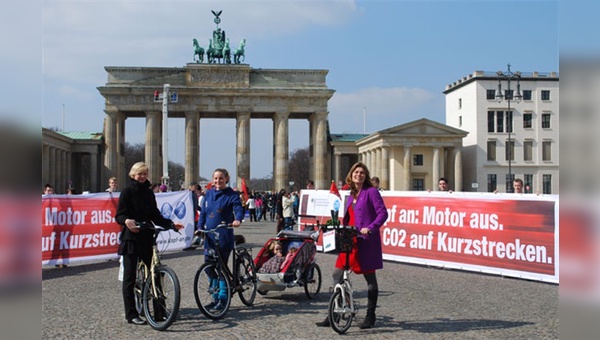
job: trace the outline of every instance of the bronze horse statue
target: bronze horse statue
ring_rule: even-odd
[[[193,39],[194,53],[193,58],[197,63],[201,63],[203,62],[204,54],[204,50],[199,44],[196,38]],[[198,56],[198,60],[196,60],[196,55]]]
[[[235,64],[239,64],[245,60],[245,53],[244,49],[246,42],[246,38],[242,39],[239,46],[234,52],[234,62]],[[239,59],[242,58],[241,60]]]

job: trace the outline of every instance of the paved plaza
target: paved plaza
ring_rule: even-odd
[[[302,287],[291,288],[281,292],[269,292],[266,296],[257,295],[254,306],[246,308],[236,295],[226,318],[216,321],[209,320],[199,311],[194,300],[193,283],[195,272],[203,261],[201,250],[167,253],[162,260],[176,271],[181,284],[182,292],[179,317],[166,332],[156,332],[148,326],[134,326],[125,322],[121,292],[121,282],[117,280],[119,261],[109,261],[58,268],[43,268],[42,297],[42,339],[196,339],[203,338],[228,339],[326,339],[339,337],[331,328],[317,328],[314,323],[325,318],[329,295],[327,291],[330,284],[335,255],[318,253],[317,260],[323,271],[323,288],[317,299],[308,300]],[[451,270],[385,262],[384,269],[378,272],[380,292],[375,329],[360,330],[356,321],[346,335],[369,339],[559,339],[558,285]],[[246,223],[235,232],[244,235],[255,256],[266,240],[275,235],[275,224],[271,222]],[[366,284],[362,276],[352,275],[352,279],[361,308],[358,315],[359,322],[364,317],[366,304]]]

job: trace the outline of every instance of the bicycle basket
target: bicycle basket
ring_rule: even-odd
[[[352,251],[354,238],[351,232],[346,230],[341,230],[336,233],[338,243],[340,251],[345,253],[349,253]]]

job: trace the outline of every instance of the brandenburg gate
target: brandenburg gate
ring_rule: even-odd
[[[305,119],[309,120],[310,176],[320,188],[328,187],[330,177],[327,146],[328,116],[328,102],[335,90],[328,89],[326,83],[327,70],[267,69],[253,69],[247,64],[212,64],[190,63],[184,67],[174,68],[146,67],[104,67],[108,75],[107,83],[97,89],[105,99],[105,120],[104,125],[105,147],[105,182],[109,176],[118,176],[122,188],[125,184],[123,176],[130,170],[124,168],[125,122],[131,118],[145,118],[145,161],[150,167],[149,181],[160,182],[162,175],[162,162],[167,162],[162,157],[162,101],[154,102],[154,90],[162,91],[164,84],[170,84],[170,92],[176,92],[178,96],[177,103],[168,105],[168,118],[185,119],[185,185],[199,180],[200,174],[200,126],[203,118],[236,119],[236,169],[238,186],[242,177],[250,179],[250,133],[251,119],[269,119],[273,121],[273,190],[288,188],[289,119]]]

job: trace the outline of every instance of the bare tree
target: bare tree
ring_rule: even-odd
[[[294,189],[299,190],[305,188],[306,183],[309,178],[310,164],[309,149],[308,147],[299,149],[294,150],[291,154],[289,162],[289,180],[294,181]]]

